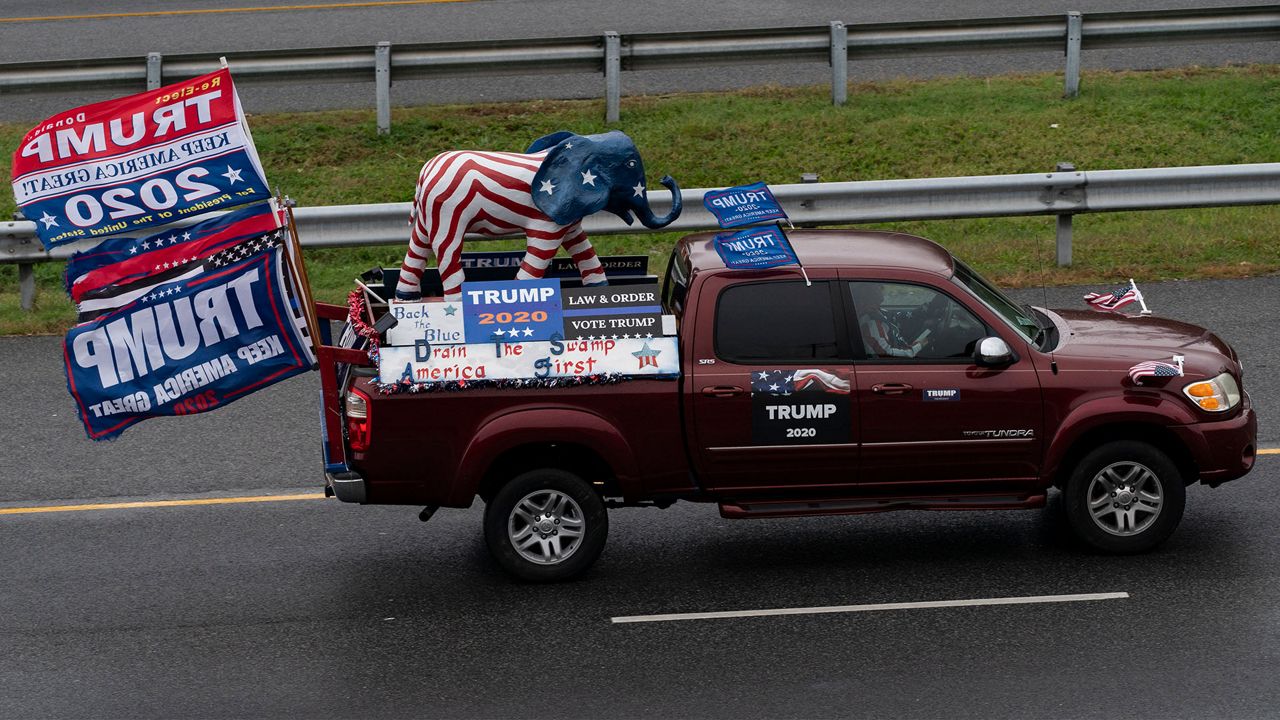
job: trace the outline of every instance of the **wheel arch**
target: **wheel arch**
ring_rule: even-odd
[[[1193,483],[1198,477],[1198,470],[1192,453],[1181,440],[1168,426],[1150,421],[1134,420],[1123,420],[1096,424],[1078,433],[1069,442],[1050,451],[1055,460],[1050,466],[1050,476],[1055,487],[1062,489],[1074,468],[1089,452],[1110,442],[1122,440],[1138,441],[1151,445],[1166,455],[1182,475],[1184,485]]]
[[[502,483],[521,472],[542,467],[553,467],[572,472],[603,491],[613,495],[635,492],[631,479],[638,476],[637,463],[629,443],[610,422],[596,414],[576,408],[556,407],[541,407],[510,412],[487,421],[478,429],[464,453],[450,494],[465,503],[477,495],[487,499]]]

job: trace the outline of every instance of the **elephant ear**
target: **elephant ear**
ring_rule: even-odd
[[[567,131],[558,131],[558,132],[546,135],[534,141],[525,151],[528,154],[536,153],[554,146],[567,139],[575,136],[574,133]]]
[[[569,225],[603,209],[608,201],[610,192],[608,172],[598,161],[596,150],[597,143],[589,138],[569,133],[551,149],[535,174],[531,188],[532,199],[537,208],[559,225]],[[534,148],[544,140],[563,134],[557,133],[534,143]]]

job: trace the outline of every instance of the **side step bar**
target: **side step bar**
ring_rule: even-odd
[[[975,510],[998,509],[1031,509],[1045,507],[1046,493],[1037,494],[916,497],[848,498],[804,500],[751,500],[720,502],[719,509],[722,517],[732,519],[787,517],[854,514],[905,510]]]

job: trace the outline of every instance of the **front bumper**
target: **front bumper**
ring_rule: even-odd
[[[335,497],[344,502],[364,504],[367,500],[367,485],[365,480],[357,473],[349,471],[334,473],[325,472],[327,487]]]
[[[1247,392],[1243,399],[1243,410],[1237,417],[1228,420],[1204,422],[1170,428],[1176,432],[1191,452],[1198,470],[1200,482],[1213,487],[1247,474],[1253,468],[1257,454],[1257,419]]]

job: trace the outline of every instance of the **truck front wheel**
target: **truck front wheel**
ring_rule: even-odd
[[[608,533],[607,511],[601,498],[587,482],[572,473],[557,469],[539,469],[520,474],[502,488],[485,507],[484,528],[486,543],[497,562],[509,573],[526,581],[545,582],[564,580],[580,574],[593,564],[603,549]]]
[[[1087,454],[1075,467],[1064,489],[1064,504],[1069,523],[1077,536],[1094,549],[1109,553],[1129,554],[1147,551],[1169,537],[1180,522],[1185,504],[1185,486],[1180,471],[1164,453],[1147,443],[1132,441],[1116,441],[1100,446]]]

